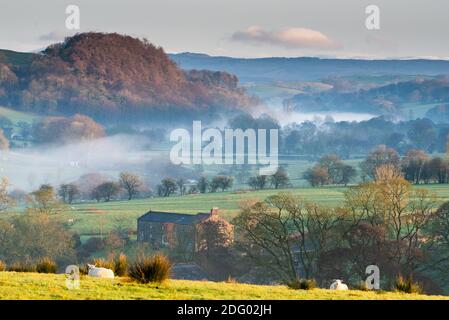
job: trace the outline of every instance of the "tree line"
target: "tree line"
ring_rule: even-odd
[[[229,190],[233,185],[234,181],[234,177],[230,176],[222,175],[218,175],[210,179],[202,175],[197,181],[188,181],[181,177],[177,179],[169,177],[162,179],[160,183],[157,187],[157,192],[158,196],[164,197],[168,197],[174,193],[178,192],[181,196],[185,194],[206,193],[210,192],[213,193],[220,191],[223,192]]]
[[[383,165],[390,165],[402,173],[405,179],[413,184],[449,183],[449,159],[439,156],[430,156],[425,151],[418,149],[412,149],[407,151],[405,155],[401,157],[397,151],[384,145],[379,145],[368,153],[364,160],[359,164],[360,176],[360,181],[374,180],[377,168]],[[304,172],[303,177],[306,180],[313,186],[334,185],[346,185],[356,179],[358,175],[356,168],[343,162],[337,155],[327,155],[320,158],[315,165]]]

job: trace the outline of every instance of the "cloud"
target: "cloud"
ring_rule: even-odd
[[[266,44],[279,46],[294,49],[298,48],[305,49],[317,49],[328,50],[337,49],[339,46],[327,36],[320,32],[311,29],[303,28],[289,28],[281,30],[265,30],[257,26],[252,26],[244,30],[235,32],[230,38],[234,41],[245,42],[255,44]]]
[[[64,40],[70,34],[66,33],[68,32],[54,31],[49,32],[49,33],[41,35],[39,38],[40,41],[53,42],[59,42]]]
[[[6,41],[0,41],[0,48],[2,49],[6,49],[15,51],[20,52],[36,52],[43,46],[39,43],[28,42]]]

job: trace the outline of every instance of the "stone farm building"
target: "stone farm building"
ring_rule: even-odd
[[[140,242],[145,242],[149,243],[156,248],[182,246],[187,251],[194,253],[198,250],[198,224],[216,214],[218,214],[218,209],[214,208],[208,213],[186,214],[167,212],[149,211],[137,219],[137,240]]]

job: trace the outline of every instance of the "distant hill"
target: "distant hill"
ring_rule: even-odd
[[[360,90],[353,92],[343,92],[336,90],[330,90],[322,93],[312,94],[299,94],[290,99],[289,102],[297,111],[309,112],[318,111],[336,111],[365,112],[375,114],[385,114],[396,115],[400,114],[402,106],[409,104],[418,104],[423,105],[449,103],[449,76],[439,76],[429,79],[425,79],[418,77],[413,80],[394,83],[365,90]],[[442,115],[446,112],[446,108],[439,107],[426,114],[439,123],[442,119]]]
[[[425,115],[428,118],[437,123],[448,123],[449,121],[449,104],[440,104],[436,106],[427,111]]]
[[[89,115],[99,120],[118,119],[126,120],[161,119],[170,120],[200,115],[212,115],[220,112],[238,109],[245,109],[255,104],[255,99],[248,96],[238,85],[238,78],[225,72],[197,71],[185,72],[169,59],[162,48],[154,46],[147,41],[117,34],[84,33],[68,38],[62,43],[52,45],[39,54],[20,53],[4,50],[0,52],[0,105],[13,106],[23,111],[32,111],[39,114],[54,114],[71,115],[77,113]]]
[[[37,54],[31,53],[15,52],[15,51],[0,49],[0,56],[3,56],[6,62],[9,64],[17,66],[29,66],[33,59],[33,57]]]
[[[267,83],[275,81],[291,82],[298,81],[314,81],[336,76],[341,77],[357,75],[373,76],[382,75],[426,75],[433,76],[443,74],[449,74],[449,61],[441,60],[368,60],[346,59],[324,59],[308,57],[288,58],[277,57],[269,58],[259,58],[249,59],[214,56],[192,53],[181,53],[179,54],[170,54],[170,58],[174,61],[183,69],[204,69],[218,71],[225,71],[234,74],[243,82]]]

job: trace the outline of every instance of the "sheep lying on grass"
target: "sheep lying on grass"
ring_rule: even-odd
[[[335,281],[331,284],[330,289],[333,290],[348,290],[348,287],[345,283],[344,285],[341,280],[333,280]]]
[[[113,279],[114,277],[114,273],[112,270],[105,268],[100,267],[100,268],[95,266],[95,265],[88,264],[88,276],[94,277],[105,278],[109,278]]]

